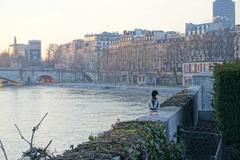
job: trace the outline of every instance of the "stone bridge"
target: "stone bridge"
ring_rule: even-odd
[[[42,79],[46,79],[49,81],[59,83],[83,82],[84,81],[90,82],[94,81],[94,75],[91,75],[91,73],[87,73],[74,70],[73,71],[69,70],[65,70],[47,69],[18,69],[4,68],[0,68],[0,79],[1,79],[18,82],[24,84],[33,84],[40,83]]]

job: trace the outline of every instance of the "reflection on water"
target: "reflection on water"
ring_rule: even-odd
[[[30,139],[32,126],[36,125],[45,113],[48,112],[49,114],[40,127],[40,128],[35,137],[35,145],[44,146],[52,139],[53,143],[51,144],[50,149],[59,153],[66,149],[72,144],[76,145],[87,140],[90,134],[95,134],[110,129],[111,124],[115,122],[119,118],[122,120],[132,120],[146,113],[148,109],[146,104],[148,99],[148,93],[140,93],[122,92],[116,93],[106,91],[108,90],[81,89],[52,87],[29,87],[25,88],[6,88],[0,89],[0,138],[4,143],[10,159],[16,159],[20,157],[22,151],[26,150],[28,146],[25,142],[21,140],[14,126],[17,123],[22,132],[22,134]],[[0,154],[0,159],[3,159],[2,154]],[[161,97],[164,98],[164,92]]]

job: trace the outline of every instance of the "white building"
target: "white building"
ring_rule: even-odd
[[[200,24],[186,23],[186,30],[185,32],[186,36],[199,35],[207,33],[207,32],[218,31],[224,30],[224,28],[223,23],[219,22],[214,22],[212,23],[204,23]]]
[[[165,33],[165,39],[167,40],[171,39],[180,38],[182,36],[179,32],[173,31],[169,31]]]
[[[133,30],[135,31],[125,31],[123,32],[123,36],[130,36],[134,39],[146,37],[151,37],[152,40],[157,41],[164,40],[165,38],[165,32],[160,30],[155,30],[157,31],[153,30],[137,29]]]
[[[98,55],[104,52],[101,52],[106,50],[108,46],[111,42],[116,40],[120,38],[118,37],[121,36],[117,33],[104,32],[100,34],[89,34],[85,35],[84,41],[86,42],[84,43],[89,43],[90,45],[90,42],[93,48],[96,52],[96,55]]]

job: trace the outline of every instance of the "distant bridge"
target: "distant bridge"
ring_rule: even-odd
[[[3,77],[0,77],[0,79],[4,81],[8,81],[12,83],[15,83],[22,84],[18,81],[11,80]]]
[[[74,82],[78,82],[85,81],[90,82],[95,81],[94,77],[96,76],[92,73],[88,73],[77,70],[68,70],[48,69],[36,69],[26,68],[22,69],[4,68],[0,68],[0,79],[16,83],[27,84],[33,84],[45,82],[51,82],[62,83],[66,82],[67,83]]]

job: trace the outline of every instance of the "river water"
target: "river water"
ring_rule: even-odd
[[[61,153],[65,150],[72,144],[75,146],[78,144],[88,140],[88,136],[91,134],[95,135],[106,130],[110,129],[112,124],[119,118],[121,121],[132,120],[147,113],[148,112],[147,103],[151,89],[149,88],[116,88],[106,87],[100,88],[64,86],[37,86],[36,87],[0,88],[0,138],[3,142],[9,158],[11,160],[15,160],[19,158],[23,151],[27,150],[29,146],[21,139],[14,125],[17,124],[23,135],[30,140],[31,134],[31,130],[41,119],[44,114],[48,112],[48,115],[41,125],[38,131],[36,132],[34,144],[38,146],[45,147],[51,139],[53,142],[50,147],[52,152]],[[161,93],[160,97],[161,101],[181,90],[181,88],[160,88]],[[3,155],[0,150],[0,160],[4,159]]]

